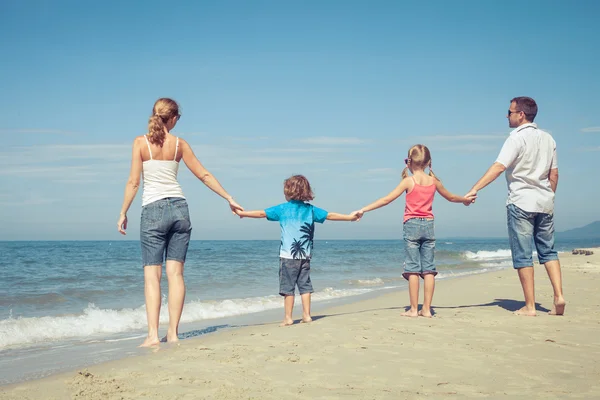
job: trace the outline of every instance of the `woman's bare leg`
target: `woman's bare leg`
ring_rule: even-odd
[[[161,303],[161,294],[160,283],[162,272],[162,265],[150,265],[144,267],[145,297],[148,328],[148,335],[144,342],[139,347],[149,347],[159,345],[158,329]]]
[[[169,322],[169,326],[167,334],[167,342],[178,342],[178,328],[184,305],[185,296],[186,290],[183,275],[184,265],[182,262],[171,260],[167,260],[166,265],[166,269],[168,281],[168,300]]]
[[[176,342],[180,340],[176,336],[179,332],[179,322],[181,319],[181,315],[183,312],[183,305],[185,301],[185,283],[183,279],[183,263],[179,261],[167,260],[167,277],[169,284],[169,294],[168,298],[169,304],[169,328],[167,332],[167,342]]]

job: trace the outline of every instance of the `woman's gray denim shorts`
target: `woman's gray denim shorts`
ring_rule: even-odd
[[[185,198],[165,198],[146,205],[142,207],[140,235],[143,265],[162,265],[165,259],[185,262],[192,229],[189,214],[188,205]]]

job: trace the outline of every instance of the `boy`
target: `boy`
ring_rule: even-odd
[[[326,220],[343,221],[356,221],[359,217],[351,215],[334,213],[329,213],[306,202],[315,199],[309,182],[303,175],[295,175],[284,181],[284,194],[287,202],[264,210],[250,211],[235,211],[240,218],[266,218],[270,221],[279,221],[281,229],[280,262],[279,276],[280,280],[279,294],[284,297],[284,306],[285,316],[281,326],[288,326],[294,323],[292,316],[295,297],[295,288],[297,285],[302,301],[303,313],[302,322],[312,322],[310,311],[312,287],[310,276],[310,262],[312,253],[314,233],[314,222],[322,223]]]

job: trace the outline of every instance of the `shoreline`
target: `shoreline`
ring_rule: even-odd
[[[0,387],[0,399],[101,398],[158,398],[163,399],[196,398],[244,398],[307,397],[403,398],[419,395],[448,396],[527,396],[537,398],[600,397],[600,367],[595,355],[600,354],[600,341],[596,333],[600,325],[600,295],[596,289],[600,280],[600,249],[595,248],[592,256],[561,254],[561,260],[567,305],[565,317],[554,317],[543,314],[551,308],[552,291],[543,267],[536,266],[536,295],[538,318],[518,317],[510,313],[523,305],[521,289],[515,271],[508,269],[467,276],[462,279],[446,279],[438,281],[433,306],[436,316],[432,319],[399,317],[409,300],[405,290],[397,290],[374,297],[331,307],[314,313],[314,323],[281,328],[278,322],[253,324],[181,341],[179,346],[166,346],[155,352],[108,362],[38,380],[33,380]]]

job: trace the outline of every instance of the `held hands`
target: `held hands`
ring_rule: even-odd
[[[464,206],[468,206],[474,203],[477,197],[477,191],[475,190],[471,190],[463,197],[465,197],[465,201],[463,201]]]
[[[364,211],[362,209],[360,210],[355,211],[350,214],[353,218],[352,221],[360,221],[360,220],[363,216],[364,215]]]
[[[237,214],[237,211],[242,211],[244,210],[242,206],[237,203],[233,198],[229,198],[228,201],[232,213]]]
[[[118,230],[122,235],[126,235],[126,232],[128,220],[126,214],[121,214],[118,221],[117,226]]]

